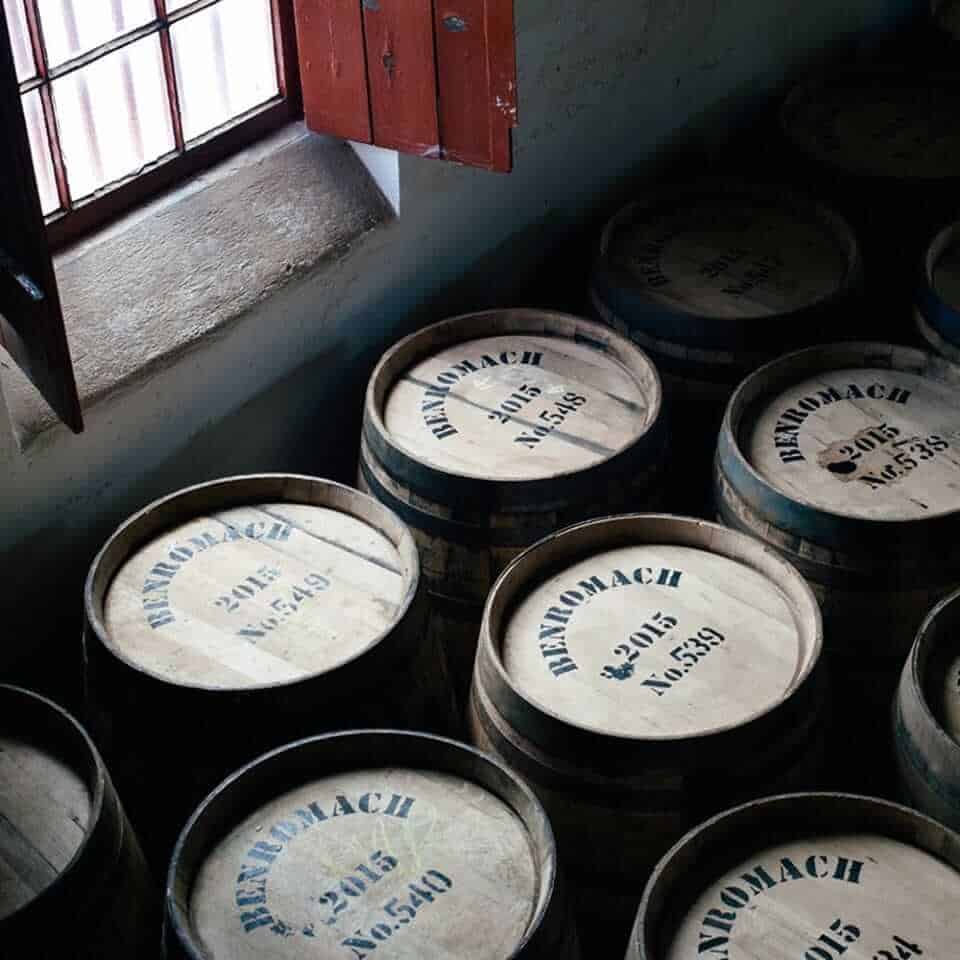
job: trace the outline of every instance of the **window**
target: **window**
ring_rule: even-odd
[[[81,421],[49,250],[74,239],[154,193],[212,163],[302,111],[310,130],[435,158],[509,172],[511,161],[511,129],[517,122],[512,0],[6,0],[2,0],[0,31],[0,203],[8,215],[0,223],[0,340],[65,422],[80,430]]]
[[[294,58],[284,56],[284,31],[293,31],[288,4],[274,0],[3,0],[40,198],[52,244],[58,247],[125,208],[288,119],[295,108],[297,74],[286,68]]]

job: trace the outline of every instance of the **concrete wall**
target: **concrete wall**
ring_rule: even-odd
[[[583,236],[640,178],[714,151],[752,110],[827,47],[858,31],[886,26],[913,4],[901,0],[633,0],[516,0],[520,74],[520,117],[513,175],[502,176],[414,158],[400,158],[401,216],[364,236],[348,255],[283,288],[224,332],[143,383],[100,402],[87,413],[87,431],[77,438],[53,429],[22,454],[0,424],[0,554],[2,558],[0,676],[44,682],[64,697],[76,662],[83,573],[101,541],[125,515],[159,495],[204,478],[240,471],[298,470],[348,477],[358,424],[362,383],[375,356],[400,333],[446,313],[521,298],[575,306],[581,277],[548,266],[582,261]]]

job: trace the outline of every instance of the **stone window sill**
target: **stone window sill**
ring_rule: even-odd
[[[308,133],[302,124],[292,124],[134,212],[56,257],[55,265],[81,403],[85,411],[111,395],[147,379],[222,333],[235,321],[288,284],[343,258],[357,239],[394,215],[361,160],[347,144]],[[24,450],[46,432],[65,429],[5,354],[0,361],[3,389],[18,446]]]

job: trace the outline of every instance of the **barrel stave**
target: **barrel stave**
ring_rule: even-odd
[[[33,888],[26,898],[19,886],[18,905],[0,917],[0,936],[10,956],[57,960],[67,956],[83,960],[158,956],[157,932],[160,915],[160,897],[102,760],[88,735],[72,717],[45,698],[15,687],[0,686],[0,715],[7,719],[0,733],[0,754],[15,767],[0,789],[0,818],[8,827],[0,841],[0,875],[4,876],[0,908],[12,896],[16,876]],[[29,866],[31,861],[45,865],[42,874]]]
[[[954,591],[930,611],[919,630],[908,660],[903,668],[892,710],[893,730],[899,789],[904,801],[955,829],[960,828],[960,738],[960,649],[957,645],[957,631],[960,626],[960,593]]]

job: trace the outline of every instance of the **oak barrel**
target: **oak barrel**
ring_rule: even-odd
[[[927,248],[923,260],[921,276],[918,284],[915,315],[919,332],[930,348],[954,363],[960,363],[960,223],[952,223],[937,233]]]
[[[447,730],[453,715],[442,655],[424,635],[425,608],[416,546],[408,529],[384,505],[348,487],[318,478],[287,475],[231,477],[188,488],[156,501],[127,521],[111,536],[91,566],[85,592],[86,705],[92,729],[121,784],[134,824],[141,827],[150,857],[164,869],[176,834],[200,799],[227,774],[263,751],[301,736],[363,724]]]
[[[829,208],[802,194],[774,186],[710,181],[680,186],[665,187],[622,209],[604,228],[594,266],[590,294],[593,309],[601,319],[630,337],[652,357],[661,375],[671,418],[675,425],[673,453],[686,467],[671,482],[685,485],[682,510],[703,514],[708,504],[710,467],[723,409],[736,383],[763,363],[790,348],[821,342],[829,328],[833,338],[852,328],[853,306],[860,288],[861,268],[858,244],[846,222]]]
[[[747,957],[777,960],[902,960],[960,957],[960,931],[955,910],[960,899],[960,837],[941,824],[904,807],[878,799],[845,794],[815,793],[769,797],[725,812],[688,833],[661,861],[645,889],[625,960],[722,960]]]
[[[261,757],[221,784],[200,806],[180,835],[168,875],[164,940],[166,960],[317,960],[387,956],[401,960],[506,960],[512,958],[575,960],[579,955],[560,884],[552,832],[544,811],[529,788],[504,766],[462,744],[422,734],[370,729],[304,739]]]
[[[500,757],[525,777],[543,801],[557,834],[559,855],[578,894],[582,943],[613,956],[622,953],[645,878],[669,845],[706,815],[762,792],[813,785],[819,768],[822,726],[821,623],[816,601],[800,575],[761,542],[705,521],[663,515],[635,514],[584,522],[543,540],[515,560],[497,580],[485,609],[470,703],[470,725],[474,743]]]
[[[929,353],[881,343],[848,343],[811,348],[777,359],[745,380],[730,399],[719,438],[715,478],[718,509],[724,523],[761,538],[794,564],[813,586],[824,616],[825,649],[834,679],[832,744],[835,752],[830,786],[889,792],[893,785],[890,740],[882,733],[899,674],[922,619],[937,600],[955,587],[960,571],[960,369]]]
[[[0,687],[0,955],[35,960],[119,960],[158,957],[157,932],[160,919],[160,896],[150,877],[136,837],[129,824],[106,769],[89,736],[73,718],[55,704],[31,692],[11,686]]]
[[[870,309],[863,314],[862,336],[876,339],[913,340],[914,333],[907,322],[914,285],[913,264],[918,261],[927,236],[960,213],[960,76],[951,63],[948,70],[885,59],[836,68],[812,77],[794,88],[781,110],[781,126],[799,179],[814,186],[850,220],[862,241]]]
[[[360,484],[397,512],[415,533],[431,598],[431,633],[442,637],[458,697],[464,703],[469,685],[482,606],[497,574],[521,550],[551,532],[574,521],[622,509],[652,508],[658,501],[667,440],[658,375],[647,357],[626,339],[604,327],[578,317],[535,310],[499,310],[461,316],[430,326],[399,342],[384,355],[372,375],[366,394],[360,464]]]
[[[893,712],[894,737],[900,788],[904,801],[956,830],[960,830],[960,589],[939,603],[922,624],[901,677]]]

